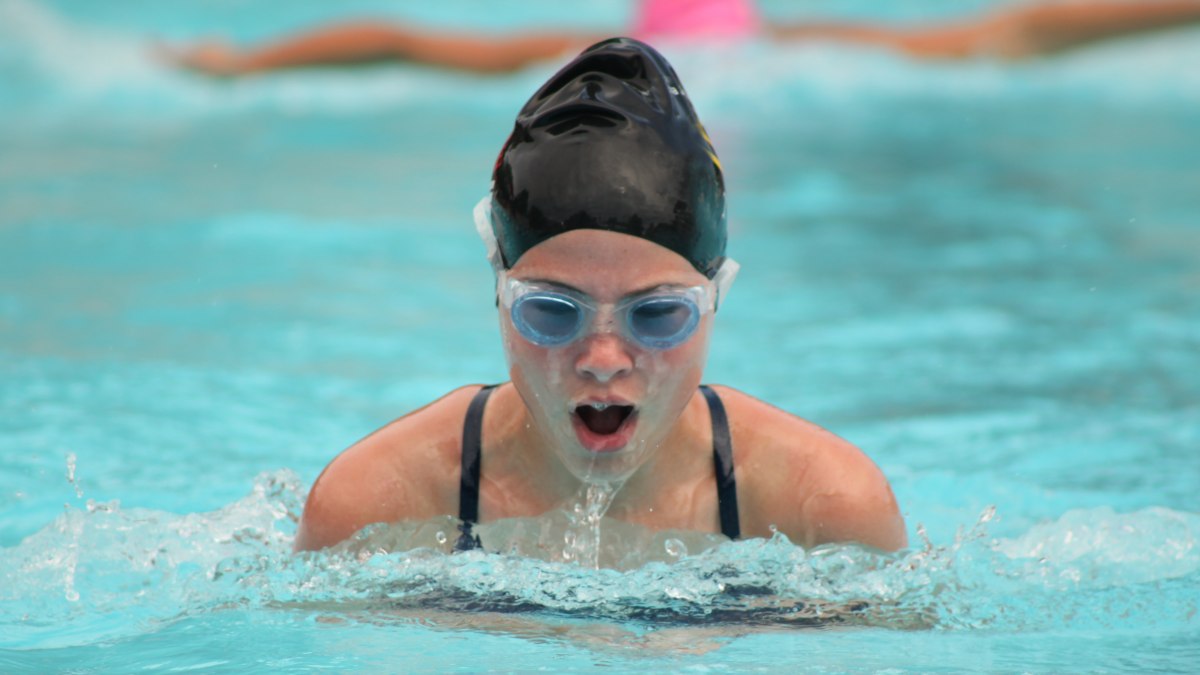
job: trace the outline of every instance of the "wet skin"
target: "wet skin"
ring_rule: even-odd
[[[653,528],[720,532],[708,409],[699,390],[714,315],[706,313],[692,338],[670,350],[651,351],[622,336],[610,310],[611,304],[654,288],[685,288],[709,283],[682,256],[645,240],[612,232],[577,230],[554,237],[529,250],[508,273],[515,278],[558,285],[586,295],[602,308],[580,340],[552,349],[527,342],[514,328],[506,311],[500,312],[500,328],[512,380],[493,393],[484,416],[480,521],[541,515],[573,498],[587,480],[622,484],[607,515]],[[772,526],[806,547],[830,541],[854,541],[889,550],[906,545],[904,524],[885,478],[863,453],[835,435],[733,389],[716,387],[730,415],[743,537],[770,536]],[[417,520],[457,513],[462,427],[466,407],[479,386],[468,386],[395,421],[346,450],[329,465],[312,488],[296,542],[298,550],[331,546],[369,523]],[[613,435],[588,432],[579,404],[631,405],[633,412]]]

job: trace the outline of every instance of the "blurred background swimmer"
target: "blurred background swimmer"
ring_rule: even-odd
[[[735,41],[762,36],[775,41],[837,41],[886,48],[916,58],[939,59],[987,58],[1016,59],[1044,56],[1096,43],[1200,22],[1200,0],[1095,1],[1061,2],[1005,8],[963,20],[907,27],[860,22],[776,22],[763,19],[751,0],[646,0],[637,4],[629,34],[649,43]],[[216,76],[235,76],[296,67],[339,66],[396,61],[406,61],[453,69],[489,73],[513,71],[542,60],[557,58],[607,36],[555,30],[497,35],[435,30],[391,22],[365,20],[321,27],[259,46],[239,47],[219,41],[162,49],[163,57],[181,67]]]

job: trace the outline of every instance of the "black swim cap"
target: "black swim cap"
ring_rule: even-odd
[[[600,229],[633,235],[657,243],[683,256],[700,272],[711,279],[725,259],[726,229],[723,179],[719,161],[673,69],[662,55],[644,43],[628,38],[614,38],[593,45],[564,67],[534,94],[517,116],[513,132],[500,152],[493,174],[492,226],[505,267],[511,267],[528,249],[558,234],[575,229]]]

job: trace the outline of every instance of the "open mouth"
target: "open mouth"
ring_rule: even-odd
[[[636,422],[636,408],[631,405],[593,403],[576,406],[574,416],[576,433],[584,447],[595,452],[615,451],[625,446],[632,435]]]
[[[593,433],[600,435],[609,435],[614,434],[634,411],[633,406],[621,405],[605,405],[594,404],[578,406],[575,412],[586,427]]]

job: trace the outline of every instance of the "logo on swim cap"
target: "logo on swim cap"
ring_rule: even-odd
[[[718,159],[674,71],[662,55],[644,43],[628,38],[614,38],[591,46],[547,81],[520,110],[512,133],[498,156],[493,175],[492,226],[504,267],[511,267],[528,249],[558,234],[575,229],[599,229],[639,236],[678,253],[711,279],[725,258],[726,226],[723,177]]]

